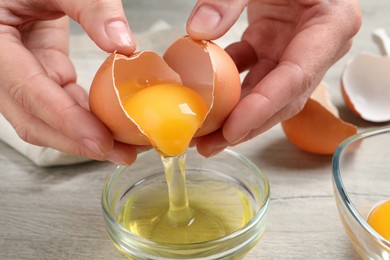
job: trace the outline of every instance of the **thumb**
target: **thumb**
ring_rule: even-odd
[[[117,51],[120,53],[128,55],[134,52],[135,48],[135,44],[132,33],[130,29],[126,18],[124,12],[121,0],[85,0],[81,1],[77,0],[58,0],[57,2],[60,9],[70,17],[79,23],[94,42],[102,49],[107,52],[112,52]]]
[[[225,34],[233,25],[237,20],[245,7],[248,3],[248,0],[198,0],[187,22],[187,32],[191,38],[198,39],[212,40],[218,38]]]

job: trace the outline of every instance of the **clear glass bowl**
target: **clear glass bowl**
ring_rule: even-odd
[[[390,200],[390,125],[358,134],[343,142],[334,153],[333,160],[333,180],[335,197],[340,216],[346,232],[355,248],[363,259],[390,259],[390,242],[377,233],[366,221],[370,212],[375,206],[384,201]]]
[[[155,151],[150,151],[140,154],[135,163],[127,167],[119,166],[116,170],[108,179],[104,187],[102,198],[102,203],[104,218],[108,232],[116,247],[131,259],[241,259],[259,240],[264,232],[267,214],[269,207],[270,196],[269,184],[264,174],[249,160],[233,151],[227,150],[211,158],[204,158],[193,149],[189,149],[187,153],[186,169],[187,179],[187,185],[202,180],[206,186],[208,181],[221,181],[235,186],[241,195],[245,194],[246,200],[255,211],[253,216],[244,226],[225,236],[217,239],[201,242],[186,244],[157,243],[132,233],[118,222],[118,218],[126,203],[126,198],[141,185],[147,186],[156,181],[163,182],[165,178],[161,161],[159,157]],[[163,184],[161,190],[162,197],[167,193]],[[189,194],[190,203],[191,205],[191,194]],[[211,202],[213,198],[209,198]]]

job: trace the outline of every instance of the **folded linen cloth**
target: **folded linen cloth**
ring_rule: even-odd
[[[0,114],[0,139],[5,143],[12,147],[19,152],[25,156],[38,166],[46,167],[48,166],[63,165],[79,163],[83,162],[88,161],[88,159],[65,153],[56,150],[51,148],[46,147],[42,147],[30,144],[20,139],[13,128],[4,117]]]

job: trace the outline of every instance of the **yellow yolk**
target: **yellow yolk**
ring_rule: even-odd
[[[193,90],[185,86],[172,84],[162,84],[143,88],[127,99],[124,104],[124,108],[128,114],[150,140],[155,148],[166,155],[171,156],[175,156],[184,153],[198,128],[200,127],[209,109],[200,95]]]
[[[390,200],[380,204],[373,209],[369,215],[368,220],[368,224],[383,237],[387,240],[390,241]]]

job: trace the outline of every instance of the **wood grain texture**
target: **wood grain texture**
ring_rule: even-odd
[[[64,167],[40,168],[35,166],[28,160],[4,144],[0,143],[0,260],[65,259],[79,260],[92,259],[106,259],[115,260],[126,259],[112,244],[105,229],[100,202],[103,185],[109,173],[113,171],[114,165],[101,162],[93,162]],[[267,174],[271,187],[271,204],[266,232],[258,245],[247,256],[245,260],[266,259],[359,259],[345,233],[338,215],[333,194],[331,174],[331,157],[313,155],[302,152],[287,141],[279,125],[264,134],[248,142],[232,148],[248,157]],[[332,96],[344,120],[354,123],[361,129],[377,126],[356,118],[345,106],[342,100],[339,85],[340,74],[346,61],[361,51],[380,53],[371,40],[371,32],[378,27],[385,27],[390,33],[390,3],[386,0],[360,0],[364,18],[362,29],[357,36],[350,52],[330,69],[324,80],[331,86]],[[94,51],[88,52],[88,48],[97,48],[93,44],[87,43],[75,26],[72,31],[73,43],[77,43],[78,48],[71,48],[71,53],[81,74],[81,78],[86,84],[97,67],[99,59],[95,58]],[[157,21],[158,13],[152,12],[147,16],[151,1],[131,1],[126,6],[129,15],[144,14],[133,18],[137,35],[141,41],[141,46],[148,46],[152,41],[145,36],[144,30]],[[186,16],[190,9],[190,4],[181,5],[183,12],[171,22],[171,31],[165,32],[169,39],[180,33]],[[236,29],[220,41],[224,43],[239,36],[240,26],[244,26],[245,21],[240,20]],[[144,23],[138,19],[146,19]],[[165,38],[157,35],[160,40]],[[172,15],[166,15],[165,20]]]

